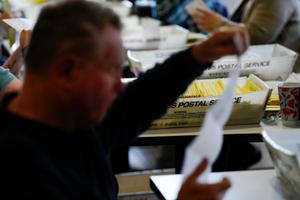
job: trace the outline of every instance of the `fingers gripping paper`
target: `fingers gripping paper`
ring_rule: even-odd
[[[233,106],[232,101],[234,94],[234,89],[238,79],[240,72],[240,68],[236,68],[231,72],[228,84],[222,96],[218,101],[207,113],[205,117],[204,122],[199,134],[191,143],[187,148],[185,152],[185,156],[182,171],[185,180],[195,169],[201,161],[206,157],[209,161],[208,166],[202,175],[198,177],[198,182],[205,183],[208,181],[208,175],[211,170],[212,163],[216,160],[221,149],[223,141],[223,126],[227,121],[230,115]]]

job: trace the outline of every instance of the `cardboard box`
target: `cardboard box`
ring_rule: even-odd
[[[263,80],[274,80],[281,81],[286,80],[289,75],[292,71],[295,63],[299,54],[285,47],[278,44],[273,44],[271,45],[258,45],[250,46],[249,48],[241,58],[241,75],[246,76],[250,74],[255,74]],[[129,51],[127,55],[133,72],[137,75],[142,72],[144,72],[153,67],[155,63],[159,63],[165,60],[172,54],[180,50],[181,49],[174,49],[170,50],[163,50],[141,51]],[[237,67],[237,60],[236,56],[225,56],[213,62],[212,67],[204,71],[204,72],[200,78],[218,78],[227,77],[231,69]],[[184,71],[184,65],[183,68]]]
[[[165,115],[158,119],[153,122],[151,128],[155,129],[160,128],[192,127],[195,126],[200,127],[204,118],[206,111],[220,98],[217,96],[213,97],[200,97],[184,98],[180,98],[173,104],[169,107]],[[251,75],[248,77],[240,77],[238,80],[238,84],[242,87],[248,78],[262,88],[260,91],[251,92],[240,94],[236,94],[233,100],[234,104],[233,109],[231,115],[227,124],[231,125],[252,124],[259,123],[264,114],[265,107],[269,96],[271,93],[271,89],[260,79],[256,75]],[[216,81],[215,79],[208,79],[204,80],[196,80],[202,82]],[[225,78],[220,80],[226,84],[227,78]]]

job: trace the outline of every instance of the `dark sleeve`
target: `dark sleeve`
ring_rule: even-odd
[[[210,67],[211,63],[199,64],[193,58],[191,54],[191,49],[187,49],[172,56],[162,64],[158,64],[136,80],[128,85],[125,92],[120,95],[108,113],[107,116],[101,125],[100,129],[104,142],[108,144],[127,144],[133,140],[136,136],[146,130],[151,124],[151,122],[165,113],[167,108],[186,90],[187,86],[207,68]]]

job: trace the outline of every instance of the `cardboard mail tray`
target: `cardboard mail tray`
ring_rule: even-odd
[[[191,127],[195,126],[200,127],[204,118],[206,112],[212,105],[216,103],[220,96],[210,96],[206,97],[193,97],[185,98],[181,97],[174,103],[169,107],[165,115],[158,119],[153,122],[151,128],[155,129],[164,128]],[[250,80],[260,87],[260,90],[258,91],[236,94],[233,100],[234,106],[229,120],[227,124],[230,125],[253,124],[258,123],[263,116],[267,100],[272,90],[260,79],[256,76],[251,74],[249,77],[240,77],[238,80],[238,85],[243,86],[248,79]],[[216,81],[216,79],[207,79],[205,80],[197,80],[195,81],[210,83],[208,82]],[[226,86],[227,78],[221,79]]]

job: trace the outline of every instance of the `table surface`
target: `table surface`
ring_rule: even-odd
[[[271,169],[269,170],[252,170],[244,171],[226,172],[222,172],[212,173],[209,178],[210,181],[214,181],[219,180],[224,176],[228,177],[231,181],[232,186],[225,195],[224,200],[281,200],[285,199],[282,194],[280,187],[278,178],[276,177],[275,170]],[[161,175],[159,176],[150,176],[150,184],[152,189],[156,195],[165,200],[175,200],[182,180],[182,175]]]

